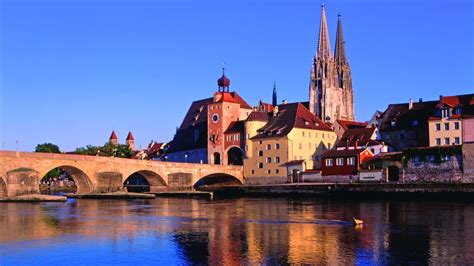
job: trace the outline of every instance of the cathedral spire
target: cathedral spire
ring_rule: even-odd
[[[273,106],[277,106],[278,102],[277,103],[277,98],[276,83],[274,79],[273,89],[272,100],[272,104]]]
[[[321,9],[321,15],[320,26],[318,42],[317,57],[324,58],[328,58],[328,60],[331,56],[330,45],[328,33],[328,28],[326,18],[325,8],[324,4],[322,4]]]
[[[335,47],[334,58],[337,64],[343,64],[347,63],[346,59],[345,44],[343,36],[342,25],[341,19],[341,15],[339,13],[338,18],[336,40]]]

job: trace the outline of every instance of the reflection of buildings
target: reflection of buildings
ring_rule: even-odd
[[[456,264],[473,262],[474,247],[470,240],[474,233],[470,219],[474,214],[474,209],[467,204],[440,202],[376,201],[372,202],[356,202],[325,200],[259,199],[229,199],[212,201],[189,199],[160,199],[148,201],[105,201],[79,200],[66,206],[59,204],[4,204],[0,210],[0,244],[5,245],[14,242],[49,239],[66,235],[94,240],[107,239],[101,242],[116,245],[125,239],[133,249],[132,253],[139,253],[143,243],[137,240],[145,235],[158,241],[170,241],[174,243],[172,254],[178,254],[182,263],[192,263],[230,265],[255,264],[362,264],[366,262],[373,264]],[[355,216],[364,218],[365,226],[356,229],[349,221]],[[75,253],[73,248],[67,252]]]

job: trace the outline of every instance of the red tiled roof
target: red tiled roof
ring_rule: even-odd
[[[252,109],[250,105],[236,92],[232,92],[230,93],[236,102],[239,103],[241,108],[248,109]]]
[[[244,127],[245,123],[242,119],[241,121],[234,121],[230,123],[227,129],[224,133],[225,134],[237,133],[244,132]]]
[[[342,157],[359,155],[360,154],[366,150],[368,150],[365,148],[361,148],[357,149],[353,149],[335,150],[327,150],[322,153],[321,157],[338,157],[336,156]]]
[[[134,138],[131,132],[129,132],[127,136],[126,140],[134,140]]]
[[[360,122],[344,120],[339,119],[335,121],[339,124],[340,124],[343,129],[346,130],[354,128],[364,128],[369,124],[366,122]]]
[[[285,136],[294,128],[302,128],[319,130],[330,131],[332,132],[331,128],[324,123],[317,117],[308,110],[305,106],[300,103],[290,103],[278,105],[278,113],[274,116],[271,111],[269,114],[271,115],[266,125],[258,130],[259,134],[251,139],[255,139],[279,136]]]
[[[266,103],[261,101],[259,102],[258,111],[260,111],[269,112],[273,110],[274,106],[272,104],[268,103]]]
[[[468,94],[464,95],[446,96],[440,96],[440,99],[438,104],[437,107],[441,107],[445,105],[446,105],[452,108],[459,106],[465,106],[474,104],[474,94]]]
[[[240,107],[244,109],[252,109],[245,100],[238,95],[237,92],[216,92],[216,94],[221,94],[221,96],[218,102],[227,102],[240,104]]]
[[[248,117],[247,117],[246,121],[258,121],[267,122],[269,118],[269,114],[267,112],[259,111],[252,111]]]
[[[194,101],[191,105],[182,122],[180,129],[183,129],[200,123],[205,122],[207,123],[207,105],[213,102],[213,98],[211,97],[212,98],[201,99],[203,100]]]
[[[338,143],[337,143],[336,147],[345,147],[346,145],[351,146],[355,146],[356,141],[357,142],[359,146],[369,146],[369,143],[373,145],[374,143],[375,142],[370,142],[371,140],[376,141],[373,138],[375,130],[375,127],[365,128],[355,128],[346,130]]]
[[[118,139],[116,135],[115,131],[112,131],[111,135],[109,139],[110,140],[117,140]]]

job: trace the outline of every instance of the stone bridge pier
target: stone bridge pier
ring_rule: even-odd
[[[39,184],[42,178],[51,170],[59,168],[68,173],[77,185],[77,194],[114,192],[124,190],[124,182],[132,175],[138,173],[148,181],[152,192],[191,189],[202,185],[225,184],[243,184],[244,180],[242,166],[227,166],[200,164],[165,162],[105,157],[62,154],[0,151],[0,196],[14,196],[28,194],[39,193]]]

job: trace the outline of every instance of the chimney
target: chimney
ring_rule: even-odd
[[[409,101],[408,108],[410,111],[413,107],[413,100],[411,99]]]
[[[423,101],[423,99],[421,98],[419,98],[419,103],[422,103]]]
[[[442,102],[443,98],[443,95],[440,95],[439,97],[439,101]]]
[[[283,105],[287,104],[287,102],[284,98],[284,100],[282,100],[282,104],[285,104]]]

